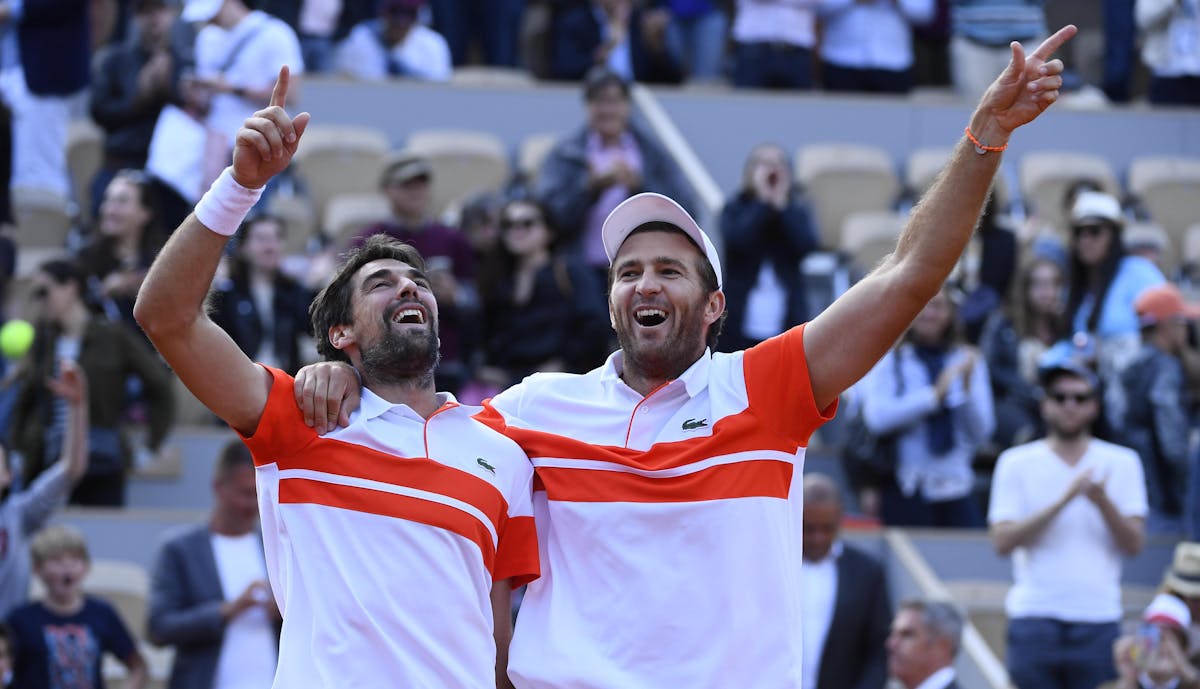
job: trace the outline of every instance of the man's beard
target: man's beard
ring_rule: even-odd
[[[362,349],[361,362],[364,380],[371,384],[382,385],[425,384],[432,383],[433,373],[440,360],[438,337],[434,329],[402,333],[396,332],[389,324],[382,339],[371,347]]]
[[[697,318],[684,323],[668,338],[652,345],[642,342],[632,335],[632,330],[638,326],[632,321],[627,328],[621,327],[616,328],[618,342],[623,353],[623,369],[631,370],[646,378],[676,379],[697,361],[704,351],[703,340],[707,325]],[[672,317],[687,318],[686,314],[678,313]]]

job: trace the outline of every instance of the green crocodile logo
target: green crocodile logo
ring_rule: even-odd
[[[482,467],[494,474],[496,473],[494,467],[487,462],[484,458],[480,457],[475,461]]]
[[[688,419],[682,423],[682,430],[686,431],[699,429],[708,426],[707,419],[702,419],[698,420],[694,419]]]

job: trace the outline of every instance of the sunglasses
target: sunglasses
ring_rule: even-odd
[[[535,217],[526,217],[528,218],[503,219],[500,224],[501,230],[518,229],[529,229],[542,222],[541,218]]]
[[[33,289],[30,293],[31,298],[35,300],[41,300],[45,299],[48,295],[48,287],[44,286],[39,286]]]
[[[1092,401],[1095,396],[1091,393],[1073,393],[1053,392],[1048,396],[1056,403],[1061,405],[1072,400],[1075,404],[1080,405]]]
[[[1108,230],[1108,226],[1104,225],[1082,225],[1072,227],[1073,235],[1077,238],[1085,236],[1095,238],[1103,234]]]

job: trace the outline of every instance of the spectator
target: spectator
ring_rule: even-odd
[[[262,537],[257,528],[258,512],[254,463],[249,450],[239,439],[227,443],[217,461],[212,482],[214,505],[208,523],[185,528],[169,537],[160,547],[152,575],[148,619],[149,637],[154,643],[176,647],[168,689],[228,689],[234,687],[269,687],[275,674],[281,617],[268,583]]]
[[[425,0],[380,0],[378,18],[357,24],[337,49],[336,62],[339,71],[355,78],[366,80],[381,80],[391,77],[407,77],[425,81],[449,81],[453,70],[450,50],[443,36],[420,23],[419,16]]]
[[[1069,329],[1059,334],[1063,337],[1074,337],[1081,332],[1094,342],[1098,369],[1104,388],[1105,419],[1110,427],[1119,428],[1125,409],[1119,375],[1138,353],[1140,344],[1138,319],[1133,302],[1144,289],[1164,283],[1166,279],[1155,265],[1143,257],[1126,255],[1122,240],[1123,223],[1120,206],[1116,198],[1100,192],[1079,191],[1071,211],[1071,246],[1068,278],[1069,286],[1066,316]]]
[[[720,227],[724,242],[726,278],[725,287],[727,309],[735,319],[726,325],[721,351],[734,352],[747,348],[807,320],[805,290],[800,270],[804,257],[817,247],[817,239],[808,211],[798,199],[792,180],[790,160],[780,146],[765,144],[755,148],[748,157],[743,173],[742,188],[723,208]]]
[[[960,646],[964,622],[963,617],[953,605],[948,602],[911,600],[902,603],[894,620],[886,643],[889,675],[905,689],[958,689],[954,664]]]
[[[1042,364],[1041,379],[1044,392],[1041,411],[1047,430],[1046,438],[1010,449],[1000,455],[993,478],[989,515],[990,537],[999,555],[1013,555],[1014,583],[1004,604],[1009,621],[1007,637],[1007,667],[1018,689],[1091,689],[1114,676],[1111,649],[1117,637],[1122,613],[1120,584],[1121,556],[1136,554],[1142,548],[1146,495],[1141,466],[1134,451],[1093,438],[1089,431],[1098,414],[1098,382],[1094,373],[1076,358],[1057,356],[1058,350],[1051,350]]]
[[[1120,638],[1113,646],[1118,678],[1116,682],[1103,685],[1101,689],[1157,689],[1181,687],[1185,689],[1195,689],[1200,672],[1188,661],[1186,654],[1189,641],[1189,630],[1192,620],[1188,606],[1181,599],[1166,593],[1159,593],[1142,614],[1142,622],[1137,634]]]
[[[470,244],[459,231],[430,218],[431,186],[434,182],[431,168],[426,158],[405,154],[391,161],[382,172],[380,185],[390,204],[392,219],[365,228],[352,241],[353,246],[360,246],[372,234],[385,234],[410,244],[425,258],[426,266],[439,307],[441,361],[437,370],[438,389],[457,392],[466,380],[468,354],[463,334],[477,307],[474,259]]]
[[[1102,89],[1109,100],[1115,103],[1129,103],[1132,84],[1134,80],[1137,42],[1137,24],[1135,16],[1135,0],[1103,0],[1104,55],[1102,85]]]
[[[467,63],[473,47],[478,47],[484,63],[495,66],[514,67],[518,66],[518,46],[520,39],[521,19],[526,0],[431,0],[433,28],[446,39],[450,49],[454,66],[460,66]]]
[[[89,282],[89,290],[99,301],[108,317],[125,323],[136,332],[141,333],[132,316],[133,303],[150,264],[165,240],[155,189],[147,176],[139,170],[121,170],[110,182],[104,192],[94,238],[80,252],[80,263]]]
[[[1191,406],[1182,358],[1188,349],[1188,325],[1200,317],[1200,306],[1187,304],[1176,286],[1166,284],[1146,289],[1138,296],[1135,305],[1141,327],[1141,350],[1121,376],[1127,410],[1121,430],[1122,443],[1138,451],[1146,479],[1149,510],[1146,529],[1151,533],[1182,534],[1184,510],[1189,476],[1189,411]]]
[[[732,29],[734,48],[733,85],[744,88],[770,88],[807,90],[812,88],[813,51],[816,40],[816,10],[819,0],[737,0],[735,20]]]
[[[1011,56],[1010,42],[1016,40],[1027,46],[1036,45],[1046,36],[1047,32],[1043,8],[1044,0],[951,0],[951,25],[950,62],[954,86],[961,96],[969,100],[975,99],[983,94],[993,79],[993,75],[1004,68]]]
[[[568,0],[553,12],[551,27],[550,64],[552,78],[576,81],[586,77],[593,68],[604,67],[619,75],[623,80],[653,83],[677,83],[683,80],[682,68],[668,46],[667,27],[671,16],[659,7],[643,7],[630,0]]]
[[[310,73],[320,73],[329,71],[333,68],[334,44],[342,20],[357,9],[349,7],[368,3],[375,4],[373,0],[267,0],[257,0],[254,7],[285,21],[297,35],[301,50],[302,60],[306,71]]]
[[[0,518],[0,605],[0,616],[5,617],[17,606],[27,601],[30,583],[31,563],[27,539],[43,527],[53,513],[64,504],[72,488],[86,472],[88,419],[86,401],[88,395],[86,377],[74,362],[66,362],[57,378],[47,383],[53,393],[63,399],[67,406],[66,436],[61,454],[56,463],[37,478],[26,490],[13,491],[12,455],[0,445]],[[8,657],[11,671],[11,653]]]
[[[822,82],[825,89],[831,91],[851,91],[904,94],[910,91],[914,85],[913,64],[912,27],[930,22],[935,16],[935,0],[820,0],[818,8],[823,30],[820,48]]]
[[[0,5],[0,20],[15,26],[16,50],[8,51],[5,60],[6,72],[2,89],[13,116],[13,153],[12,186],[44,188],[57,192],[64,198],[69,198],[70,184],[66,154],[67,133],[73,104],[77,105],[89,83],[91,53],[90,14],[87,0],[58,0],[60,1],[5,2]]]
[[[503,269],[493,282],[480,284],[485,342],[484,368],[479,375],[499,392],[538,371],[563,371],[582,373],[602,363],[608,351],[608,322],[603,286],[577,258],[564,255],[556,249],[556,235],[540,205],[530,200],[518,200],[509,203],[501,212],[501,253]]]
[[[298,339],[311,334],[308,306],[314,296],[311,291],[280,270],[286,226],[279,217],[261,215],[244,222],[240,230],[228,278],[219,282],[214,293],[211,312],[213,320],[226,331],[247,356],[259,362],[294,374],[302,364]]]
[[[805,625],[802,687],[809,689],[883,689],[887,674],[887,660],[885,648],[892,612],[885,572],[877,559],[839,539],[843,510],[838,486],[826,475],[809,473],[804,478],[802,593]]]
[[[1190,642],[1186,651],[1193,665],[1200,666],[1200,543],[1186,541],[1176,544],[1171,565],[1166,571],[1160,590],[1177,597],[1188,606],[1192,621],[1189,631]]]
[[[935,0],[935,11],[933,19],[926,24],[914,27],[913,34],[914,78],[916,86],[949,87],[952,83],[950,73],[949,44],[951,35],[950,22],[950,10],[951,0]]]
[[[47,393],[43,382],[61,371],[63,360],[77,362],[89,381],[88,412],[90,423],[88,437],[89,467],[70,499],[77,504],[118,506],[124,503],[126,471],[132,463],[132,450],[123,430],[122,414],[128,405],[126,381],[133,374],[142,381],[142,396],[148,416],[147,445],[150,451],[158,452],[173,422],[174,402],[168,371],[142,338],[125,326],[89,312],[84,300],[84,277],[78,266],[63,260],[51,260],[41,265],[33,277],[32,295],[40,305],[40,319],[27,363],[18,382],[18,394],[10,433],[23,456],[26,484],[60,457],[65,442],[67,406]]]
[[[1000,219],[999,206],[994,192],[986,203],[973,239],[952,278],[966,293],[960,313],[967,342],[978,343],[982,329],[989,316],[1000,308],[1003,297],[1008,293],[1013,276],[1017,272],[1018,243],[1015,233]]]
[[[1196,0],[1136,0],[1135,11],[1137,25],[1142,34],[1142,58],[1152,74],[1148,95],[1151,104],[1200,105],[1200,35],[1200,3]]]
[[[124,686],[130,689],[143,689],[147,679],[146,664],[128,630],[110,603],[83,593],[82,584],[91,566],[87,545],[82,535],[72,527],[56,525],[41,531],[30,544],[34,568],[46,591],[45,599],[18,607],[8,615],[7,621],[13,632],[14,662],[14,686],[33,689],[67,687],[104,687],[100,664],[104,654],[113,654],[125,667],[129,675]]]
[[[1041,432],[1037,372],[1039,359],[1056,340],[1064,309],[1064,272],[1062,264],[1050,257],[1034,256],[1020,271],[1008,308],[994,313],[986,323],[980,338],[980,348],[988,364],[996,412],[996,427],[993,437],[994,447],[1005,448],[1030,441]]]
[[[694,206],[686,180],[671,156],[658,144],[630,122],[630,85],[616,73],[605,68],[596,68],[589,73],[583,86],[587,110],[587,122],[581,129],[559,142],[547,156],[535,186],[535,196],[546,205],[567,249],[582,255],[585,264],[595,269],[599,277],[607,284],[608,259],[602,244],[600,232],[604,218],[623,200],[642,191],[658,192],[677,200],[685,209]]]
[[[953,288],[945,286],[916,317],[902,342],[890,352],[866,375],[861,386],[863,419],[868,430],[879,436],[895,434],[896,462],[895,481],[883,487],[880,514],[885,524],[906,526],[979,527],[984,522],[972,493],[974,482],[972,462],[977,450],[991,435],[994,425],[993,402],[987,366],[976,350],[960,343]]]
[[[178,0],[137,0],[133,4],[136,40],[111,44],[100,51],[94,61],[90,106],[91,117],[105,132],[103,163],[92,183],[93,214],[98,211],[101,199],[110,181],[121,169],[145,169],[151,140],[160,113],[165,103],[182,101],[179,84],[187,62],[171,41],[171,29],[178,16]]]
[[[722,3],[715,0],[660,0],[660,4],[669,10],[669,22],[667,26],[667,36],[668,48],[676,58],[689,80],[696,82],[710,82],[718,80],[722,75],[729,20]]]

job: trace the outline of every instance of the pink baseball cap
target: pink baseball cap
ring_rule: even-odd
[[[1187,630],[1191,623],[1191,616],[1187,604],[1179,598],[1171,594],[1159,593],[1152,601],[1143,614],[1144,621]]]
[[[633,196],[620,203],[608,216],[602,225],[602,239],[606,254],[611,264],[623,243],[635,229],[649,222],[663,222],[679,228],[702,250],[716,274],[718,290],[722,288],[723,280],[720,257],[713,243],[690,214],[675,201],[661,194],[650,192],[645,192]]]

